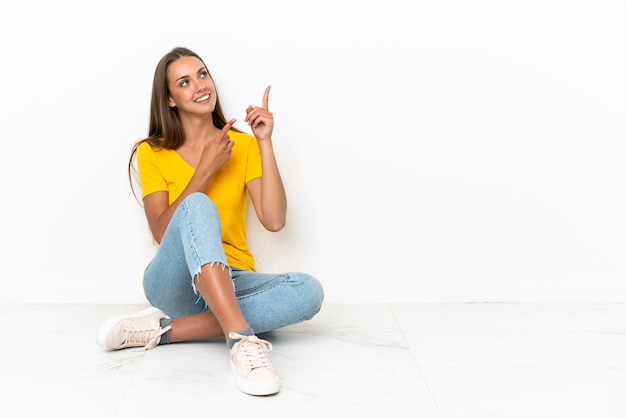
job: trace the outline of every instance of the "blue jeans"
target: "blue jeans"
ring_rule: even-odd
[[[144,272],[144,291],[148,301],[173,319],[179,317],[205,312],[210,309],[197,292],[193,280],[204,265],[214,263],[213,268],[228,267],[221,239],[221,226],[218,213],[214,204],[204,193],[194,193],[187,197],[176,210],[167,228],[156,253]],[[255,333],[262,333],[310,319],[320,310],[324,296],[322,286],[316,278],[308,274],[295,272],[278,274],[268,274],[232,268],[231,275],[236,295],[244,316]]]

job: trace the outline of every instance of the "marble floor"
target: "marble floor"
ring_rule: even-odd
[[[626,418],[626,304],[351,304],[327,303],[315,319],[262,336],[273,343],[272,361],[281,378],[281,393],[268,397],[251,397],[236,390],[229,374],[226,346],[222,341],[198,342],[161,346],[144,353],[132,350],[106,351],[95,344],[95,332],[102,321],[112,315],[140,310],[145,305],[111,305],[49,304],[0,305],[0,314],[4,319],[3,342],[0,347],[0,415],[4,417],[136,417],[220,416],[225,417],[343,417],[514,418]]]

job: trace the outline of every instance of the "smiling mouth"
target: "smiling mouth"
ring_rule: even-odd
[[[207,95],[204,95],[195,100],[196,103],[203,102],[209,99],[210,98],[210,94],[205,94]]]

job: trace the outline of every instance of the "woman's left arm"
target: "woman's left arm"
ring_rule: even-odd
[[[245,120],[250,126],[259,146],[262,164],[262,177],[254,179],[247,183],[247,187],[257,215],[261,223],[267,230],[275,232],[281,230],[285,225],[287,204],[285,191],[278,168],[273,147],[272,138],[274,123],[273,116],[268,107],[269,93],[271,86],[267,86],[263,98],[262,107],[255,107],[249,106],[246,110],[246,116]]]

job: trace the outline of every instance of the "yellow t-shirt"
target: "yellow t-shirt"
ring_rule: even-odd
[[[246,221],[247,197],[246,184],[251,180],[262,176],[262,167],[259,147],[256,138],[248,134],[230,130],[229,135],[234,144],[230,158],[213,176],[205,192],[217,207],[222,227],[222,240],[229,267],[255,271],[254,257],[247,247],[246,234]],[[137,163],[142,191],[142,198],[157,191],[168,191],[170,204],[181,194],[195,171],[175,150],[158,149],[145,142],[137,148]]]

